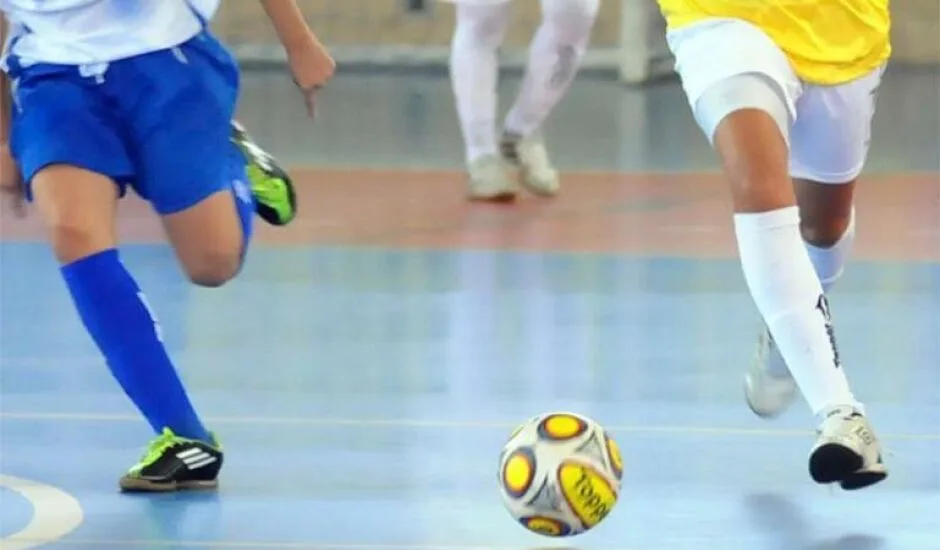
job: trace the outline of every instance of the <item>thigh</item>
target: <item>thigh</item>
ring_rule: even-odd
[[[872,119],[874,114],[877,92],[883,72],[881,68],[857,80],[837,86],[807,86],[797,105],[797,117],[791,131],[791,151],[790,172],[793,177],[816,182],[839,184],[854,181],[863,170],[870,144]]]
[[[110,92],[126,123],[137,173],[135,188],[163,216],[187,210],[220,191],[232,190],[234,180],[246,180],[244,160],[231,140],[231,121],[234,114],[239,85],[238,69],[230,55],[211,35],[204,33],[177,48],[152,53],[114,63],[109,72]]]
[[[729,113],[702,112],[698,101],[708,90],[737,76],[752,74],[762,75],[773,83],[786,103],[792,119],[795,112],[795,105],[801,93],[802,87],[786,56],[770,37],[758,28],[744,21],[733,19],[711,19],[669,31],[667,38],[670,47],[676,59],[676,70],[680,77],[689,103],[698,123],[709,139],[713,139],[713,133],[721,119]]]
[[[236,200],[251,201],[244,157],[231,139],[231,123],[237,100],[239,81],[237,65],[221,44],[208,33],[203,33],[181,46],[114,63],[110,71],[111,91],[127,125],[138,177],[134,187],[162,217],[170,240],[186,272],[196,283],[214,286],[231,278],[240,266],[247,237],[243,232]],[[236,191],[243,199],[236,199]]]
[[[108,105],[106,97],[94,80],[81,76],[74,66],[36,65],[28,68],[12,71],[11,76],[16,84],[14,96],[16,106],[12,120],[11,149],[20,167],[27,190],[27,196],[32,197],[32,185],[36,175],[49,166],[58,165],[70,166],[99,174],[119,183],[121,193],[125,183],[136,178],[132,162],[123,136],[122,125]]]
[[[101,174],[66,164],[54,164],[41,169],[32,178],[34,201],[44,223],[55,255],[60,264],[65,265],[116,246],[117,240],[114,224],[118,195],[114,181]]]

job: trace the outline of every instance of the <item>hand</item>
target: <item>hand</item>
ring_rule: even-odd
[[[7,144],[0,144],[0,192],[4,201],[8,203],[9,207],[15,216],[20,217],[24,217],[26,212],[25,203],[25,192],[20,172],[17,164]]]
[[[326,48],[311,36],[311,39],[299,45],[288,49],[288,59],[291,72],[295,82],[303,93],[308,115],[313,119],[316,115],[316,94],[333,76],[336,65]]]

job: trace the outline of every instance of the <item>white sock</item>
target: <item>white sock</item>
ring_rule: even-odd
[[[450,64],[451,81],[456,101],[457,112],[466,148],[466,159],[469,164],[483,155],[497,154],[497,90],[499,67],[498,52],[504,38],[510,18],[510,4],[506,2],[479,5],[469,4],[458,4],[455,30],[452,41]]]
[[[849,224],[844,234],[833,246],[826,248],[818,247],[808,243],[804,244],[824,292],[828,294],[843,272],[845,264],[851,251],[855,238],[855,220],[853,211]],[[773,375],[781,378],[790,376],[789,368],[778,351],[768,357],[767,370]]]
[[[849,224],[844,234],[833,246],[826,248],[818,247],[808,243],[804,243],[817,275],[821,283],[823,290],[827,293],[843,273],[845,264],[852,249],[855,238],[855,215],[853,210]]]
[[[836,406],[858,406],[839,360],[828,312],[828,304],[800,234],[798,209],[794,206],[773,211],[760,213],[740,213],[733,216],[743,271],[752,296],[795,380],[815,415]]]
[[[527,136],[537,131],[571,86],[587,47],[599,7],[599,0],[542,0],[543,20],[531,44],[527,69],[515,104],[507,115],[505,126],[507,131],[522,136]]]

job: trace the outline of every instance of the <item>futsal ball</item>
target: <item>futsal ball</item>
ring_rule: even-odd
[[[555,412],[533,418],[515,430],[500,455],[499,472],[499,487],[504,502],[511,515],[526,528],[533,532],[550,537],[564,537],[580,534],[599,524],[608,514],[617,502],[623,473],[623,459],[616,443],[599,424],[586,417],[566,412]]]

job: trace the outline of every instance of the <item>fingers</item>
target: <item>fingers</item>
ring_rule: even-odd
[[[305,104],[308,116],[312,119],[316,119],[317,112],[316,105],[316,90],[310,90],[304,92],[304,96]]]
[[[308,115],[311,119],[315,119],[317,114],[316,103],[317,105],[317,93],[322,89],[323,85],[315,85],[307,87],[299,86],[303,95],[306,109]]]
[[[15,161],[5,145],[0,150],[0,194],[5,207],[17,217],[22,217],[26,215],[25,192],[22,179]]]

